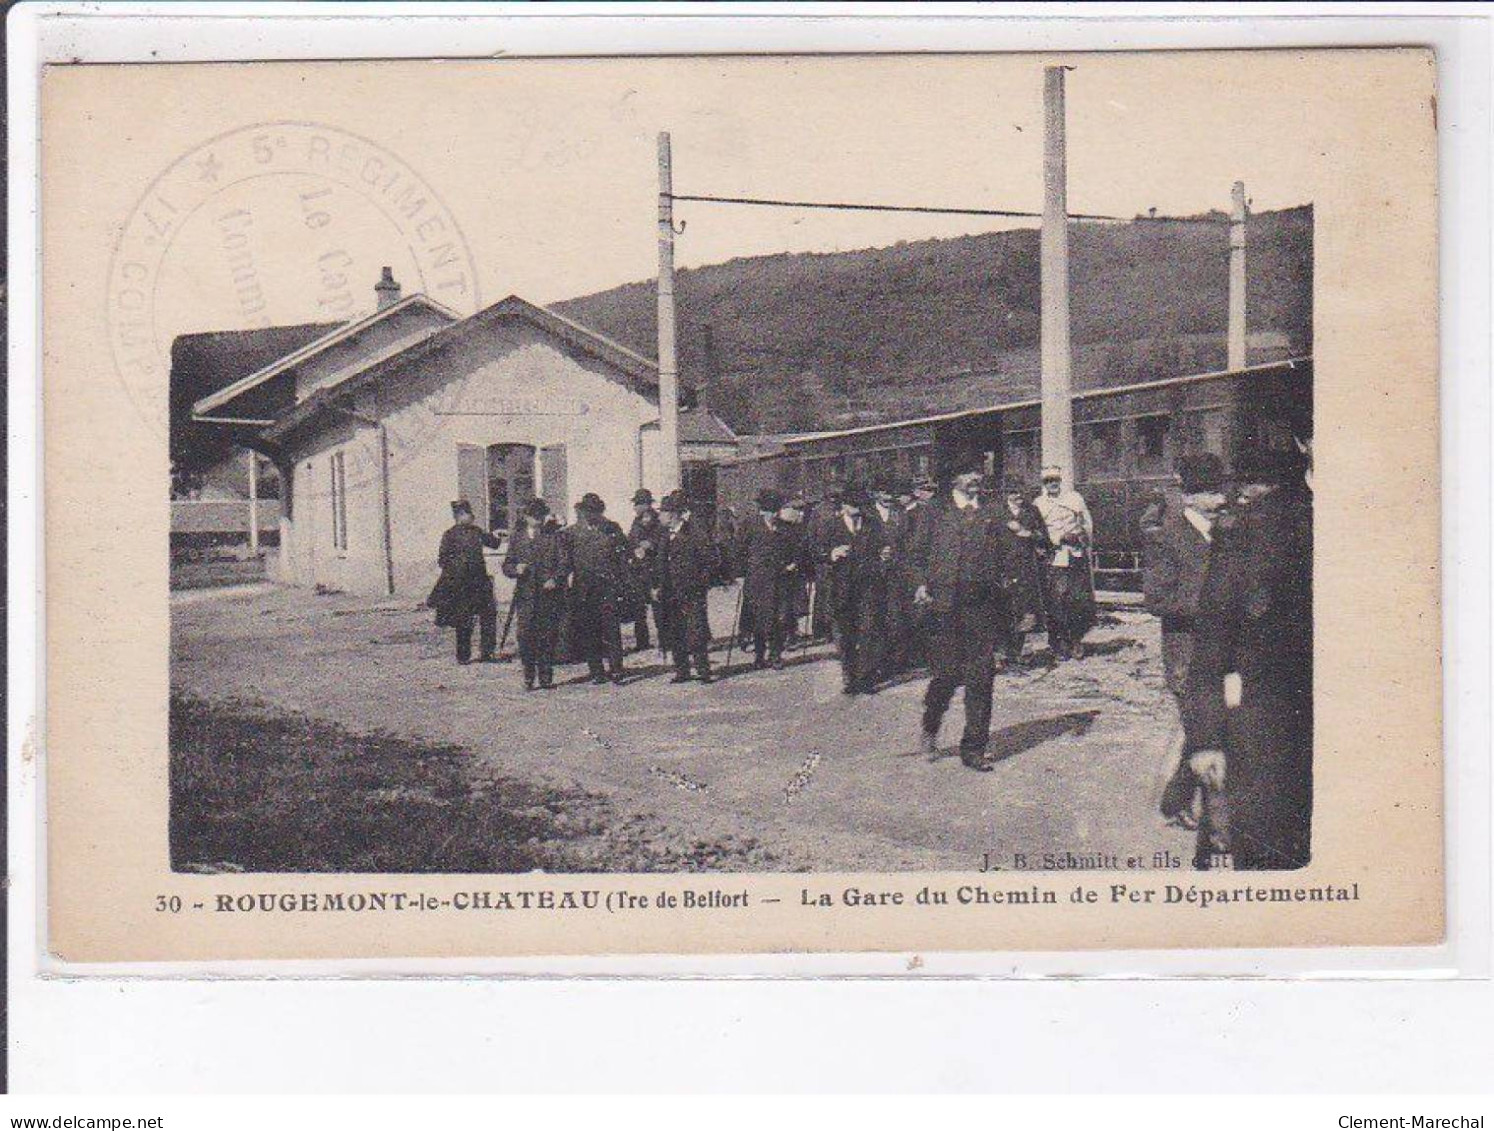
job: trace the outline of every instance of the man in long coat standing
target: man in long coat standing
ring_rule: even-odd
[[[709,658],[710,631],[707,601],[715,570],[714,547],[710,535],[691,513],[688,500],[683,491],[675,489],[661,502],[661,516],[669,532],[661,544],[657,561],[656,584],[661,607],[664,611],[675,667],[674,684],[691,680],[691,663],[700,682],[713,683]]]
[[[652,584],[659,544],[666,533],[654,505],[653,494],[646,488],[640,488],[632,498],[635,515],[628,534],[631,577],[636,613],[634,628],[635,649],[641,653],[651,646],[649,615],[652,610],[654,625],[658,632],[660,649],[668,652],[668,644],[664,638],[660,610],[651,595]]]
[[[1206,787],[1206,804],[1200,827],[1197,867],[1211,867],[1221,846],[1235,870],[1296,869],[1309,863],[1313,783],[1312,748],[1312,506],[1296,452],[1246,451],[1236,462],[1237,500],[1215,525],[1210,561],[1200,596],[1183,710],[1186,750],[1191,767]]]
[[[839,515],[825,527],[817,554],[821,575],[826,577],[833,606],[834,636],[842,668],[844,692],[852,695],[871,691],[880,675],[885,637],[887,563],[883,556],[885,545],[869,494],[857,487],[847,487],[841,492]]]
[[[744,522],[738,532],[736,548],[737,571],[743,579],[742,605],[752,610],[754,666],[760,669],[770,663],[776,669],[782,670],[785,639],[796,618],[794,588],[799,569],[797,536],[783,524],[779,513],[784,505],[783,496],[775,490],[763,489],[757,496],[758,515]]]
[[[1005,569],[997,508],[982,499],[983,461],[979,453],[971,453],[955,461],[948,494],[931,505],[919,521],[919,545],[913,561],[918,585],[914,600],[930,612],[929,643],[931,678],[925,693],[920,746],[930,756],[937,752],[940,725],[956,689],[964,685],[965,726],[960,742],[960,758],[967,767],[984,772],[994,768],[988,754],[996,649],[1009,628],[1003,588]]]
[[[881,527],[883,542],[881,556],[885,565],[885,605],[883,619],[885,642],[882,648],[880,677],[894,677],[908,665],[913,621],[912,597],[913,593],[909,563],[912,547],[913,524],[907,506],[912,496],[912,486],[883,479],[874,485],[871,493],[876,517]]]
[[[578,653],[586,660],[593,683],[622,682],[623,666],[619,611],[628,576],[626,536],[618,524],[606,518],[604,501],[594,493],[588,493],[576,504],[577,522],[565,531],[572,570],[570,596],[573,631]]]
[[[438,550],[437,560],[441,573],[426,603],[437,611],[436,624],[454,628],[456,659],[461,666],[470,663],[474,620],[480,625],[479,658],[484,662],[492,661],[497,642],[496,607],[492,583],[483,553],[483,547],[497,549],[501,544],[498,539],[475,524],[473,506],[463,498],[450,504],[455,524],[444,532]]]
[[[1211,453],[1181,456],[1178,463],[1182,505],[1150,510],[1141,518],[1144,544],[1143,587],[1147,610],[1160,619],[1161,651],[1165,685],[1182,709],[1193,651],[1193,636],[1213,540],[1213,526],[1223,504],[1224,469],[1221,460]],[[1170,737],[1166,754],[1169,775],[1159,804],[1164,818],[1196,828],[1199,782],[1183,755],[1183,735],[1180,725]]]
[[[533,690],[536,684],[545,689],[553,686],[553,671],[560,627],[565,611],[565,582],[571,571],[568,548],[543,499],[532,499],[526,504],[524,524],[512,535],[502,566],[503,575],[516,580],[513,598],[516,610],[518,647],[526,690]]]
[[[1003,642],[1006,662],[1017,663],[1021,658],[1026,635],[1042,628],[1046,560],[1051,548],[1042,516],[1028,499],[1025,486],[1014,478],[1003,483],[1003,503],[998,512],[1000,536],[1006,568],[1004,587],[1008,609],[1009,629]]]

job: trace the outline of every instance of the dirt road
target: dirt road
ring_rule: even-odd
[[[1187,859],[1191,836],[1162,824],[1155,811],[1162,748],[1175,711],[1162,686],[1156,622],[1139,612],[1109,614],[1089,638],[1094,654],[1082,661],[1053,667],[1037,662],[997,678],[992,749],[1002,760],[990,774],[966,770],[954,752],[962,716],[958,695],[946,721],[941,754],[932,760],[916,752],[919,703],[927,679],[921,676],[868,697],[843,697],[834,657],[825,646],[792,655],[786,671],[752,671],[739,653],[716,685],[672,685],[657,652],[629,657],[631,680],[621,687],[589,685],[580,666],[560,670],[561,685],[547,693],[524,693],[516,664],[454,665],[449,634],[433,628],[429,611],[399,603],[261,587],[176,595],[172,608],[172,683],[177,690],[210,701],[240,700],[336,723],[349,731],[467,747],[489,771],[561,789],[578,789],[607,798],[621,815],[640,814],[678,838],[754,838],[787,867],[826,871],[1040,867],[1086,864],[1165,852]],[[720,634],[730,621],[734,592],[713,593],[712,625]],[[723,640],[713,654],[718,665],[726,658]]]

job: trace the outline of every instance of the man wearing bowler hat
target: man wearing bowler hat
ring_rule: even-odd
[[[960,742],[960,759],[969,768],[986,772],[994,767],[988,753],[996,651],[1010,624],[1003,589],[1005,572],[998,506],[983,497],[984,459],[980,452],[967,452],[952,460],[949,490],[930,505],[919,524],[919,543],[913,558],[916,604],[928,612],[931,678],[924,696],[920,748],[931,757],[937,752],[941,722],[957,688],[964,686],[965,725]]]
[[[463,666],[470,663],[474,620],[480,625],[480,659],[484,662],[492,661],[497,642],[495,597],[483,552],[484,547],[496,549],[501,545],[500,540],[475,524],[474,509],[466,499],[451,502],[454,524],[442,535],[437,558],[441,573],[426,603],[437,611],[436,625],[455,628],[456,661]]]
[[[553,685],[553,670],[560,626],[565,612],[565,582],[571,571],[568,546],[543,499],[534,498],[525,505],[523,522],[512,536],[502,566],[503,574],[516,582],[513,597],[517,621],[517,641],[526,690],[534,690],[537,681],[540,688],[547,689]]]
[[[715,554],[710,535],[692,514],[686,494],[677,488],[662,500],[660,510],[667,532],[660,545],[655,577],[657,594],[664,614],[675,667],[672,684],[691,681],[691,664],[700,683],[713,683],[708,652],[711,638],[707,605],[708,594],[715,570]]]
[[[1300,451],[1253,448],[1235,458],[1236,497],[1214,525],[1210,559],[1199,598],[1182,710],[1186,758],[1206,790],[1195,864],[1210,868],[1224,851],[1235,870],[1283,870],[1304,867],[1310,860],[1313,758],[1312,504],[1305,478],[1306,462]]]
[[[743,523],[736,544],[737,572],[742,578],[742,608],[751,608],[754,666],[760,669],[770,664],[777,670],[782,670],[785,638],[794,619],[794,587],[800,568],[797,539],[779,516],[785,502],[783,495],[775,489],[762,489],[757,495],[758,514]]]
[[[882,652],[885,642],[885,614],[887,579],[887,563],[883,556],[885,543],[870,494],[854,484],[841,490],[839,512],[825,528],[816,554],[828,582],[833,614],[834,636],[842,667],[844,692],[852,695],[871,691],[880,675]]]
[[[1193,648],[1193,634],[1213,539],[1213,528],[1225,501],[1223,463],[1212,453],[1180,456],[1177,466],[1182,505],[1148,510],[1141,521],[1144,546],[1143,588],[1147,609],[1160,619],[1162,664],[1166,686],[1181,709]],[[1188,827],[1197,827],[1200,783],[1183,757],[1183,736],[1180,725],[1169,738],[1166,756],[1168,776],[1159,805],[1164,817]]]
[[[626,537],[618,524],[605,517],[605,504],[597,494],[587,492],[576,505],[577,522],[565,531],[573,571],[570,592],[570,609],[578,654],[586,659],[593,683],[621,682],[624,675],[618,610],[627,581],[628,561]]]

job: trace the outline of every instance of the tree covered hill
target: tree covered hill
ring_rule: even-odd
[[[1020,398],[1036,392],[1039,331],[1039,232],[1019,230],[840,253],[754,256],[677,274],[681,377],[739,432],[815,429]],[[1186,222],[1138,221],[1071,226],[1071,312],[1076,388],[1090,388],[1223,368],[1227,301],[1227,226],[1221,213]],[[1304,206],[1251,216],[1247,229],[1249,330],[1274,342],[1277,354],[1312,352],[1312,209]],[[656,352],[656,298],[652,279],[556,304],[557,310],[651,358]]]

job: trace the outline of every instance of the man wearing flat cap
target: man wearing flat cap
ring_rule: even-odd
[[[475,524],[473,507],[466,499],[451,502],[454,524],[442,535],[437,556],[440,575],[427,600],[427,605],[435,609],[437,626],[454,628],[456,659],[461,666],[470,663],[474,620],[480,625],[480,659],[484,662],[492,661],[497,642],[495,597],[483,552],[484,547],[496,549],[501,545],[500,540]]]
[[[1047,581],[1047,621],[1050,646],[1057,661],[1083,657],[1083,637],[1094,624],[1096,617],[1092,555],[1094,523],[1086,502],[1076,490],[1063,486],[1063,469],[1050,464],[1042,469],[1042,491],[1034,500],[1034,506],[1043,519],[1051,551],[1048,558]]]
[[[660,648],[668,652],[668,646],[663,637],[661,614],[651,596],[652,584],[659,544],[665,532],[654,506],[654,497],[647,488],[640,488],[632,498],[634,517],[628,535],[630,578],[636,615],[634,626],[635,651],[646,651],[651,645],[648,615],[652,612],[654,624],[659,631]]]
[[[870,496],[862,487],[854,485],[841,489],[838,513],[826,526],[816,553],[822,576],[826,576],[832,607],[834,637],[842,666],[843,690],[851,695],[872,691],[881,672],[887,580],[883,533]]]
[[[770,663],[776,670],[782,670],[784,642],[794,619],[794,587],[800,567],[798,541],[795,533],[779,517],[785,501],[781,493],[772,489],[763,489],[757,493],[757,515],[744,522],[738,532],[735,550],[737,575],[742,578],[742,607],[745,615],[750,608],[755,667],[761,669]]]
[[[516,581],[513,597],[517,623],[517,642],[526,690],[551,688],[559,633],[565,610],[565,583],[571,572],[568,546],[543,499],[534,498],[525,505],[523,521],[511,538],[502,566],[504,575]]]
[[[691,665],[700,682],[708,684],[713,681],[708,653],[711,636],[707,605],[708,595],[715,571],[715,549],[709,534],[692,514],[687,496],[680,490],[674,490],[661,501],[660,512],[667,532],[660,544],[656,567],[656,588],[673,654],[675,673],[671,683],[683,683],[692,680]]]
[[[998,505],[983,497],[984,459],[980,452],[959,453],[951,462],[948,491],[933,502],[919,524],[919,540],[913,559],[916,604],[928,613],[931,678],[924,696],[920,749],[932,757],[937,751],[940,726],[957,688],[964,686],[965,725],[960,742],[960,757],[967,767],[986,772],[994,767],[988,755],[996,649],[1004,638],[1009,621],[1003,590],[1005,571]]]
[[[1223,462],[1213,453],[1180,456],[1177,465],[1181,495],[1180,505],[1148,510],[1142,519],[1143,551],[1143,588],[1147,609],[1160,619],[1162,660],[1165,684],[1181,708],[1193,650],[1193,634],[1213,538],[1213,528],[1225,501]],[[1183,756],[1183,737],[1180,725],[1169,738],[1166,759],[1169,775],[1159,804],[1164,817],[1190,828],[1196,827],[1201,804],[1200,784]]]
[[[1195,864],[1205,868],[1223,862],[1218,853],[1228,852],[1228,865],[1239,871],[1303,868],[1311,857],[1312,759],[1312,509],[1301,451],[1250,448],[1235,458],[1236,497],[1214,526],[1210,558],[1199,599],[1182,710],[1186,757],[1206,791]]]
[[[628,578],[628,556],[626,535],[616,523],[605,517],[605,503],[595,493],[586,493],[576,505],[577,521],[563,533],[569,545],[572,574],[569,596],[574,644],[578,655],[586,660],[593,684],[623,681],[623,663],[619,611]]]

